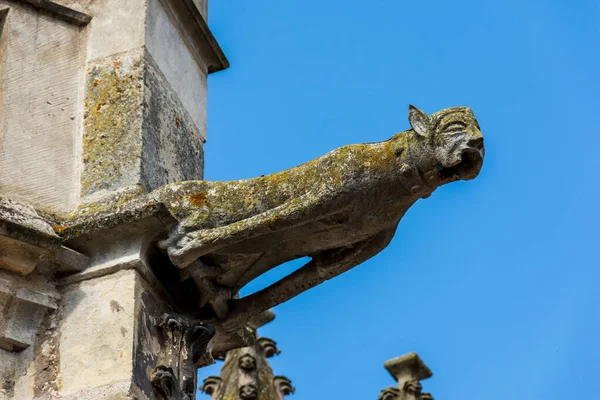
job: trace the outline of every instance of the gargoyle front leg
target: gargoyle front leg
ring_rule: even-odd
[[[231,224],[215,228],[198,230],[186,233],[179,226],[169,239],[159,244],[159,247],[166,248],[173,263],[183,269],[200,257],[226,246],[259,236],[305,224],[327,215],[323,210],[323,204],[329,203],[323,197],[311,194],[306,195],[293,199],[275,208],[243,220],[237,221]]]
[[[232,301],[230,307],[231,313],[222,325],[227,331],[232,332],[242,327],[249,318],[286,301],[313,287],[318,285],[343,273],[374,256],[386,247],[394,236],[396,226],[380,232],[369,238],[350,247],[328,250],[313,257],[312,260],[299,269],[268,287],[244,298]]]

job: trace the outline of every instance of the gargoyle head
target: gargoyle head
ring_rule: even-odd
[[[407,156],[417,158],[415,162],[426,170],[437,170],[441,185],[447,183],[458,180],[469,180],[475,178],[479,173],[482,165],[485,149],[484,151],[483,137],[476,119],[472,111],[466,107],[455,107],[442,110],[429,116],[419,109],[411,105],[408,114],[411,126],[414,133],[410,139]]]

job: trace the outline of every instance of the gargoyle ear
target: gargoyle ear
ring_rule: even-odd
[[[417,134],[425,138],[428,134],[430,123],[430,117],[424,112],[413,105],[409,105],[408,117],[410,125]]]

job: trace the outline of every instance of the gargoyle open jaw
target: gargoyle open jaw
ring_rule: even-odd
[[[483,156],[480,150],[474,149],[467,149],[462,152],[460,161],[456,165],[445,167],[440,165],[438,173],[443,182],[444,181],[469,180],[475,178],[480,170],[483,162]]]

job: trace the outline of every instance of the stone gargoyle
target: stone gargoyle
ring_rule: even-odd
[[[250,318],[356,266],[377,254],[389,244],[401,218],[418,199],[428,197],[438,187],[447,183],[476,178],[481,168],[484,155],[483,137],[477,121],[469,107],[446,108],[429,116],[411,105],[407,114],[412,129],[395,135],[387,141],[345,146],[297,167],[270,175],[244,180],[224,182],[190,181],[176,183],[157,189],[155,195],[178,221],[176,228],[159,245],[186,277],[193,278],[201,294],[200,306],[209,304],[228,332],[238,329]],[[242,287],[260,275],[281,264],[305,256],[312,258],[304,266],[265,289],[240,299],[236,295]]]

